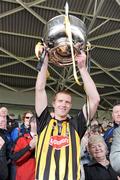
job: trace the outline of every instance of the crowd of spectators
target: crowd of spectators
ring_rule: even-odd
[[[13,113],[9,115],[9,110],[5,107],[1,107],[0,110],[0,180],[28,180],[33,180],[35,176],[35,149],[36,139],[35,141],[36,133],[36,126],[35,117],[33,113],[34,112],[29,111],[25,112],[22,117],[21,121],[22,121],[21,125],[19,125],[19,124]],[[27,171],[26,170],[26,168],[30,168],[30,171]],[[26,172],[26,174],[25,175],[25,170]]]
[[[0,179],[3,180],[9,180],[7,179],[14,180],[34,180],[35,176],[35,155],[36,139],[37,133],[36,122],[36,118],[33,112],[29,111],[24,113],[21,120],[22,124],[19,124],[13,113],[9,114],[7,107],[1,107],[0,110],[0,168],[1,166],[0,173]],[[114,131],[116,128],[115,135],[117,132],[119,127],[120,119],[120,106],[119,104],[113,108],[112,117],[112,121],[108,122],[106,125],[101,123],[95,119],[92,120],[85,133],[81,141],[81,164],[82,162],[81,169],[82,169],[81,174],[81,180],[96,180],[96,176],[98,177],[97,180],[101,179],[104,180],[120,180],[120,176],[119,178],[120,173],[116,170],[120,169],[119,165],[114,161],[115,154],[113,146],[111,155],[111,148],[112,142],[115,147],[119,146],[118,142],[113,142],[113,137]],[[115,171],[112,167],[111,164],[115,167]],[[118,112],[116,112],[116,107],[118,108]],[[29,167],[29,171],[25,170]],[[111,156],[111,161],[109,160]],[[118,137],[117,140],[118,141]],[[117,168],[116,165],[117,164]]]

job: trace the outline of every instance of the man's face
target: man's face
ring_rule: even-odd
[[[7,121],[6,117],[0,116],[0,128],[2,129],[6,129]]]
[[[62,93],[58,93],[56,96],[55,101],[53,103],[54,110],[55,114],[55,118],[59,120],[63,120],[66,119],[67,115],[69,112],[71,108],[72,104],[71,105],[71,100],[72,100],[70,95]]]
[[[113,107],[112,117],[114,122],[118,124],[120,124],[120,105],[117,105]]]

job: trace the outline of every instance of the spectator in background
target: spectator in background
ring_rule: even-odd
[[[95,124],[91,126],[89,132],[89,137],[93,135],[99,135],[100,134],[101,136],[100,126],[99,125],[95,125]]]
[[[30,125],[29,121],[32,116],[33,116],[33,112],[29,111],[28,111],[24,113],[22,117],[22,119],[23,123],[21,124],[20,128],[18,127],[14,128],[11,132],[11,138],[13,142],[15,142],[19,136],[24,134],[25,133],[29,133],[30,131]]]
[[[100,135],[91,135],[88,141],[88,148],[90,153],[93,158],[93,162],[89,163],[91,164],[84,165],[85,175],[85,180],[118,180],[120,179],[117,174],[112,168],[108,159],[107,158],[107,152],[108,154],[107,146],[102,136]]]
[[[108,122],[108,128],[114,127],[112,126],[114,125],[113,122]]]
[[[114,124],[113,127],[109,128],[108,129],[104,134],[104,138],[106,143],[108,147],[109,153],[110,151],[113,137],[113,133],[114,129],[116,129],[120,124],[120,104],[118,104],[114,106],[112,112],[112,119]]]
[[[22,118],[23,122],[21,126],[20,125],[20,129],[18,126],[16,127],[17,124],[16,123],[14,120],[13,115],[12,116],[12,123],[11,123],[11,119],[8,121],[10,121],[11,125],[9,128],[9,131],[11,139],[12,147],[13,147],[20,135],[21,136],[25,134],[25,133],[29,133],[30,131],[30,121],[29,123],[31,116],[32,118],[33,114],[31,111],[28,111],[24,113]],[[11,162],[9,170],[10,168],[10,176],[11,180],[15,180],[16,170],[16,166],[12,160]],[[9,116],[10,118],[11,118],[11,116]],[[11,128],[11,132],[10,130]]]
[[[16,121],[15,116],[12,112],[10,115],[9,113],[9,117],[8,121],[7,126],[11,139],[12,146],[11,148],[11,152],[12,154],[12,149],[15,143],[15,142],[19,135],[19,129],[17,119]],[[10,165],[9,166],[10,171],[9,176],[10,180],[15,180],[16,172],[16,168],[15,164],[11,161]]]
[[[8,115],[8,109],[5,107],[1,107],[0,110],[0,115],[3,117],[7,117]]]
[[[8,109],[5,107],[1,107],[0,110],[0,116],[1,116],[5,119],[6,123],[3,124],[5,125],[4,129],[7,129],[7,123],[9,118],[8,115]]]
[[[29,121],[30,126],[30,132],[27,132],[20,136],[16,142],[15,146],[14,146],[12,159],[13,159],[16,165],[16,180],[34,180],[35,178],[35,155],[36,137],[37,132],[36,129],[36,119],[33,115],[33,117],[31,117]]]
[[[18,122],[16,118],[15,120],[15,115],[12,113],[11,113],[8,115],[9,119],[7,125],[8,123],[8,130],[11,132],[14,128],[18,127]]]
[[[6,137],[6,133],[4,127],[5,129],[6,123],[6,119],[4,117],[0,115],[0,180],[6,180],[8,176],[8,172],[7,159],[8,159],[7,156],[7,149],[6,145],[7,147]]]
[[[102,121],[101,126],[104,134],[107,130],[109,128],[107,127],[108,125],[108,121],[109,120],[105,119],[105,116]]]
[[[1,130],[4,134],[5,139],[6,151],[6,155],[8,168],[8,172],[10,179],[10,180],[14,180],[12,179],[11,178],[11,165],[12,167],[11,160],[11,151],[13,144],[13,142],[11,138],[11,134],[10,131],[7,130],[9,121],[8,110],[6,107],[1,107],[0,110],[0,118],[2,118],[2,124],[0,126]],[[12,174],[13,176],[13,173]]]
[[[14,113],[10,113],[9,116],[9,117],[14,123],[15,118],[15,114]]]
[[[119,175],[120,177],[120,126],[114,130],[113,134],[113,138],[110,154],[110,161],[113,168]],[[119,115],[118,115],[120,119],[120,110],[119,112]]]
[[[23,135],[25,133],[29,133],[30,131],[30,119],[33,115],[33,112],[29,111],[28,111],[24,113],[22,118],[23,122],[20,127],[20,135]]]
[[[6,139],[7,147],[7,152],[9,155],[11,148],[12,144],[11,143],[11,138],[9,133],[7,129],[7,122],[9,117],[8,116],[8,109],[5,107],[1,107],[0,110],[0,115],[2,118],[4,122],[5,123],[2,123],[1,129],[3,129]]]
[[[15,166],[11,160],[11,151],[13,146],[17,139],[20,135],[20,134],[23,135],[23,134],[28,132],[29,134],[30,130],[30,126],[29,121],[30,119],[33,115],[34,114],[30,111],[24,113],[23,116],[23,123],[19,129],[18,125],[16,128],[16,124],[17,125],[15,121],[14,120],[13,115],[12,113],[12,117],[8,115],[8,109],[5,107],[1,107],[0,110],[0,116],[2,116],[4,120],[4,127],[2,127],[6,138],[6,145],[7,151],[6,149],[7,155],[7,161],[9,162],[8,164],[9,176],[11,180],[15,180],[16,169]],[[10,119],[11,118],[13,119]]]
[[[91,157],[88,151],[88,141],[90,136],[95,135],[101,135],[101,133],[99,129],[99,125],[93,124],[95,125],[93,125],[87,129],[87,132],[86,130],[85,134],[81,140],[81,159],[83,166],[85,164],[89,164],[90,163],[92,158]]]

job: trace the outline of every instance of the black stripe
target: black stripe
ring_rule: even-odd
[[[51,160],[51,155],[53,147],[51,146],[50,145],[48,151],[47,155],[47,159],[45,168],[44,173],[44,178],[42,179],[47,180],[49,179],[49,177],[50,166]]]
[[[78,171],[77,166],[77,159],[76,154],[77,156],[76,142],[75,134],[75,130],[71,125],[70,128],[71,139],[72,147],[72,163],[73,177],[74,180],[77,179],[77,169]]]
[[[64,180],[68,180],[68,168],[69,156],[69,147],[70,146],[66,147],[66,168]]]
[[[55,162],[56,166],[55,177],[56,177],[55,180],[59,180],[59,168],[60,154],[60,150],[55,150]]]

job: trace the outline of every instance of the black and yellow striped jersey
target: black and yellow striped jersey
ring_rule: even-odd
[[[80,138],[84,135],[86,128],[86,121],[84,117],[83,113],[81,110],[79,113],[75,118],[71,118],[67,119],[64,121],[59,121],[55,119],[51,118],[48,108],[46,108],[41,115],[37,120],[38,140],[36,150],[36,180],[80,180]]]

